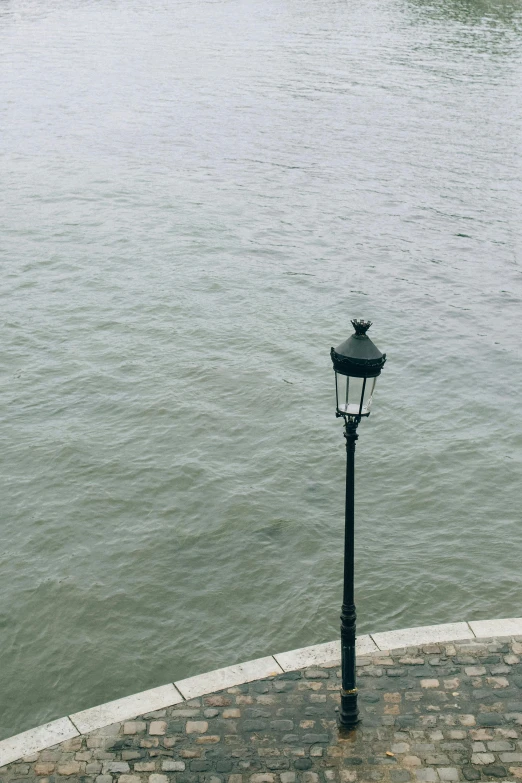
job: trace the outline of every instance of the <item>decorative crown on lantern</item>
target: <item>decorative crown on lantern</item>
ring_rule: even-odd
[[[365,335],[368,329],[371,327],[372,323],[371,321],[367,321],[360,319],[353,319],[351,322],[354,328],[357,335]]]

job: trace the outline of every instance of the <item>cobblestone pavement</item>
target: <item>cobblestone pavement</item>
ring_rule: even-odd
[[[336,725],[340,680],[339,665],[302,670],[232,688],[86,734],[0,769],[0,782],[81,783],[346,783],[372,781],[387,783],[429,783],[504,779],[522,782],[522,638],[427,646],[371,655],[358,661],[361,725],[353,732],[341,737]]]

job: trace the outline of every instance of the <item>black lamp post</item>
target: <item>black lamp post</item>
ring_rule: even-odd
[[[357,428],[361,418],[369,416],[377,378],[380,374],[386,360],[386,355],[381,353],[366,334],[372,322],[360,320],[351,320],[356,332],[335,349],[331,347],[331,356],[335,373],[336,387],[336,417],[344,417],[347,458],[346,483],[344,575],[343,600],[341,618],[341,661],[342,675],[341,704],[339,722],[342,727],[353,728],[358,722],[355,643],[356,637],[356,612],[354,600],[354,464],[356,440],[358,439]]]

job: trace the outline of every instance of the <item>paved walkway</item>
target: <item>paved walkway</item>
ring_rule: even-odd
[[[82,735],[0,769],[0,782],[21,781],[47,783],[244,783],[409,783],[428,783],[485,780],[522,781],[522,637],[506,639],[444,643],[371,654],[359,660],[358,670],[362,724],[346,737],[339,734],[336,724],[340,682],[339,664],[291,671],[208,695]]]

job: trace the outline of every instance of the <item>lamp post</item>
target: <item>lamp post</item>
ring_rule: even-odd
[[[360,320],[351,320],[356,332],[336,348],[331,347],[331,356],[335,373],[336,391],[336,416],[344,418],[347,457],[346,476],[344,573],[343,600],[341,618],[341,664],[342,674],[341,705],[339,717],[340,727],[353,728],[358,722],[355,643],[356,637],[356,612],[354,598],[354,468],[355,448],[358,437],[357,428],[361,418],[369,416],[377,378],[380,374],[386,360],[386,355],[381,353],[366,334],[372,322]]]

